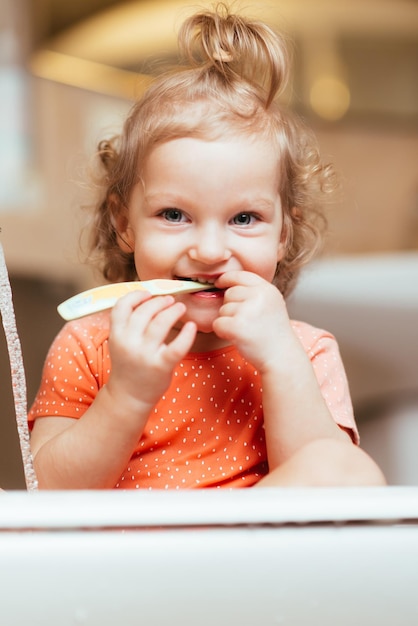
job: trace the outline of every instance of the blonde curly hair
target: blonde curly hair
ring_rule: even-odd
[[[101,198],[95,207],[90,252],[97,262],[105,278],[112,282],[138,279],[133,256],[121,250],[119,235],[115,226],[118,214],[126,210],[133,187],[139,179],[144,160],[155,145],[185,136],[215,140],[220,137],[246,134],[273,142],[277,149],[281,198],[283,212],[286,252],[276,271],[274,283],[286,297],[292,289],[300,270],[319,250],[326,221],[323,211],[324,201],[337,185],[332,164],[322,164],[316,139],[311,131],[278,100],[287,83],[290,63],[285,39],[265,24],[230,13],[225,4],[220,3],[214,11],[200,12],[184,21],[179,33],[179,47],[185,62],[173,71],[160,75],[133,106],[120,135],[99,144],[98,155],[102,170],[100,182]]]

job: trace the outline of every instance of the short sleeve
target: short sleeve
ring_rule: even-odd
[[[340,426],[347,429],[350,433],[354,443],[359,444],[359,434],[355,420],[348,382],[337,341],[333,335],[325,331],[301,322],[291,322],[295,332],[300,339],[311,362],[324,399],[335,422]]]
[[[28,415],[28,419],[30,426],[39,417],[57,416],[75,418],[80,418],[93,402],[103,382],[103,357],[109,358],[107,352],[103,355],[103,337],[98,339],[97,327],[92,327],[84,321],[77,323],[71,322],[65,325],[53,342],[46,357],[39,389]],[[106,332],[100,334],[106,337]]]

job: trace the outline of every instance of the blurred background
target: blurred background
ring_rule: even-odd
[[[285,96],[287,103],[307,120],[317,134],[324,156],[332,160],[343,177],[344,196],[329,213],[330,232],[322,258],[309,269],[289,302],[291,314],[336,333],[347,370],[363,444],[381,464],[391,484],[418,484],[418,271],[418,4],[417,0],[255,0],[251,2],[234,3],[234,7],[285,32],[293,46],[293,78]],[[178,0],[0,0],[0,233],[12,285],[16,318],[25,364],[29,405],[36,392],[46,351],[62,324],[55,306],[66,297],[101,281],[82,261],[78,241],[86,219],[84,207],[91,201],[88,169],[97,141],[118,131],[131,104],[149,82],[156,58],[176,63],[176,32],[183,19],[198,6],[212,6],[212,2],[191,3]],[[0,486],[9,489],[25,488],[17,437],[6,345],[0,336]]]

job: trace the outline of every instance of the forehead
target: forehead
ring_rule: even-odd
[[[164,198],[164,202],[178,203],[180,199],[201,206],[228,206],[255,201],[274,206],[280,194],[280,171],[277,154],[270,143],[245,137],[228,138],[220,140],[208,141],[190,137],[173,139],[155,146],[144,163],[140,184],[141,191],[149,203]]]
[[[212,139],[191,136],[185,137],[179,137],[155,144],[144,160],[144,172],[153,164],[171,166],[179,170],[182,166],[190,167],[192,171],[196,167],[230,167],[238,172],[240,168],[255,170],[276,170],[280,161],[278,152],[272,143],[254,136],[231,135]]]

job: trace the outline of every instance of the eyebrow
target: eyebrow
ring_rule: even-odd
[[[179,194],[174,194],[168,191],[161,191],[163,192],[148,193],[144,192],[144,198],[146,201],[163,200],[166,202],[181,202],[188,199],[184,197]],[[242,197],[237,197],[236,201],[234,202],[237,206],[242,205],[250,205],[265,206],[268,208],[274,207],[275,203],[275,199],[271,198],[259,197],[244,197],[240,196]]]
[[[272,216],[277,209],[276,198],[268,198],[264,196],[252,196],[246,197],[242,196],[238,196],[234,201],[232,206],[226,209],[235,214],[242,213],[250,213],[265,212],[267,218],[267,215]],[[178,193],[173,193],[169,191],[158,191],[148,193],[144,190],[143,198],[145,205],[150,207],[153,210],[154,205],[158,204],[164,206],[164,208],[177,208],[187,210],[190,203],[188,198]],[[279,208],[283,206],[279,196]]]
[[[144,192],[144,199],[147,203],[155,201],[163,202],[165,204],[176,204],[182,202],[182,198],[177,194],[173,194],[169,192],[163,192],[150,193]]]

